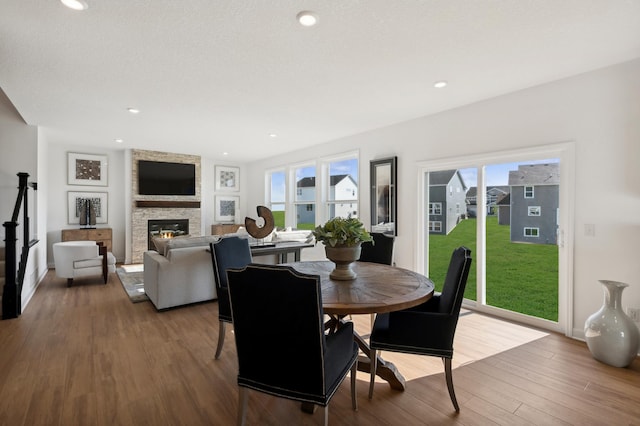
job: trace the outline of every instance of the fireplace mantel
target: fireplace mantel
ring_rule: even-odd
[[[141,208],[201,208],[201,201],[183,201],[165,200],[161,201],[147,200],[136,200],[136,207]]]

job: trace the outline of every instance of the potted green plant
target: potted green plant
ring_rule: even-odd
[[[351,264],[359,259],[361,250],[360,246],[362,242],[373,242],[372,237],[361,222],[357,218],[351,217],[344,218],[340,217],[335,217],[324,224],[316,227],[312,232],[317,242],[322,242],[325,246],[326,257],[337,265],[330,275],[331,278],[338,280],[351,280],[356,278],[357,274],[351,269]]]

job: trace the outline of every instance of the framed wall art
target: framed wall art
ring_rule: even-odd
[[[107,186],[108,170],[108,157],[105,155],[74,153],[68,152],[68,185],[75,185],[100,186]]]
[[[215,187],[216,191],[239,191],[240,189],[239,175],[240,169],[237,167],[215,166]]]
[[[95,223],[100,224],[107,224],[108,200],[108,192],[82,192],[68,191],[68,224],[80,224],[83,207],[89,201],[92,208],[95,213]]]
[[[236,219],[236,213],[239,209],[239,201],[240,197],[236,196],[221,196],[217,195],[215,198],[215,214],[214,221],[219,223],[222,222],[230,223],[234,223]]]

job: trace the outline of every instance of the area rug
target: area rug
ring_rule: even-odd
[[[144,291],[143,272],[143,264],[138,265],[124,265],[117,268],[117,274],[121,282],[124,289],[133,303],[143,302],[149,300]]]

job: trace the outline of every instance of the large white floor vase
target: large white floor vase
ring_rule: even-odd
[[[588,347],[594,358],[602,362],[615,367],[628,367],[638,354],[640,342],[640,333],[635,323],[624,311],[621,304],[622,292],[629,284],[616,281],[606,280],[599,280],[604,289],[604,302],[601,308],[587,319],[585,323],[585,337]]]

